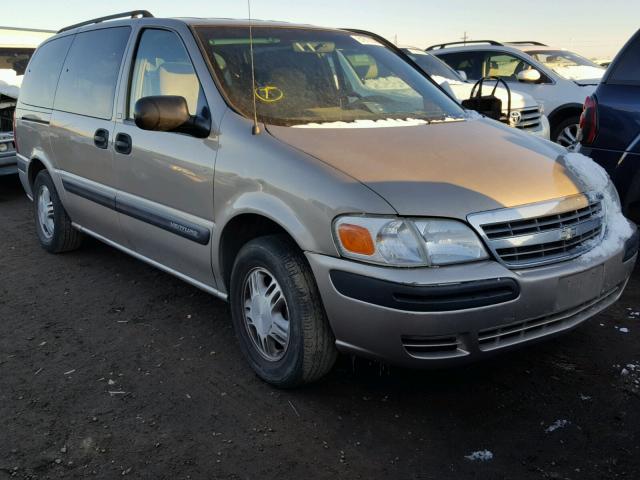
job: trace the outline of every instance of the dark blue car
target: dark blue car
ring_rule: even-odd
[[[586,99],[580,124],[581,130],[581,142],[580,151],[589,156],[606,169],[617,187],[621,198],[625,215],[640,224],[640,30],[629,41],[613,61],[594,94]]]

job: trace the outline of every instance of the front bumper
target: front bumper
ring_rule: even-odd
[[[614,303],[622,293],[635,264],[637,253],[629,239],[607,257],[585,261],[577,259],[537,268],[515,271],[493,261],[431,269],[402,269],[373,266],[313,253],[307,253],[339,350],[403,366],[414,367],[446,366],[476,360],[496,352],[571,329]],[[365,281],[359,290],[344,286],[358,282],[358,276],[381,282],[378,286],[390,285],[390,290],[377,290]],[[514,296],[512,288],[500,289],[505,283],[518,285]],[[454,291],[454,302],[446,298],[446,291]],[[474,287],[489,284],[488,292]],[[348,275],[341,278],[335,272],[344,272]],[[493,296],[495,302],[481,300]],[[393,293],[394,284],[400,287]]]
[[[0,154],[0,176],[14,174],[18,173],[17,162],[17,158],[15,152],[6,152],[6,154]]]
[[[0,142],[6,149],[6,151],[0,151],[0,176],[5,175],[15,174],[18,172],[17,165],[17,156],[14,148],[13,137],[5,134],[0,137]]]

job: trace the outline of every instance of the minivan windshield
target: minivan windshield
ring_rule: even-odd
[[[466,116],[464,110],[400,56],[371,37],[347,32],[306,28],[253,26],[253,44],[255,75],[255,87],[252,83],[249,26],[237,27],[197,27],[196,30],[212,65],[218,83],[232,106],[245,116],[252,118],[254,98],[259,119],[265,123],[286,126],[366,120],[415,120],[434,122],[462,119]]]
[[[567,79],[574,80],[601,79],[605,72],[605,68],[579,55],[569,51],[561,50],[542,50],[538,51],[528,51],[526,53],[558,74]]]

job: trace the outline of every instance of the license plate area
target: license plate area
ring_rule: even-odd
[[[600,266],[575,274],[559,278],[556,301],[556,308],[561,311],[575,307],[601,296],[604,280],[604,264]]]

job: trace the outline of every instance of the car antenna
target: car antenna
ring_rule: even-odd
[[[253,37],[252,27],[251,10],[251,0],[247,0],[249,21],[249,39],[250,49],[251,71],[252,80],[251,85],[252,90],[251,94],[253,102],[253,120],[252,135],[259,135],[261,131],[259,126],[257,117],[256,94],[255,69],[254,64]]]

